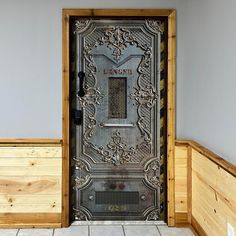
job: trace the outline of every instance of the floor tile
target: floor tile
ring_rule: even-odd
[[[90,236],[124,236],[123,230],[122,226],[113,225],[107,226],[103,226],[97,225],[99,226],[89,226],[90,228]]]
[[[53,234],[53,229],[20,229],[20,230],[17,236],[52,236]]]
[[[194,236],[194,235],[191,230],[192,229],[186,228],[178,228],[163,226],[158,226],[158,228],[161,234],[161,236]]]
[[[158,231],[156,226],[152,225],[140,225],[138,226],[124,226],[125,234],[125,236],[160,236],[159,232]]]
[[[68,228],[55,229],[54,236],[88,236],[88,226],[71,226]]]
[[[16,235],[18,231],[18,229],[0,229],[0,236],[16,236]]]

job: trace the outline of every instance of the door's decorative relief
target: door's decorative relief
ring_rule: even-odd
[[[88,221],[90,218],[85,212],[80,209],[81,210],[74,208],[73,207],[74,215],[74,219],[80,221]]]
[[[138,105],[138,114],[139,118],[137,122],[137,124],[139,128],[142,135],[146,137],[144,137],[145,143],[143,144],[147,146],[151,144],[151,133],[147,130],[146,125],[144,121],[145,119],[144,115],[142,115],[141,110],[142,106],[144,106],[151,109],[158,98],[158,96],[153,86],[150,84],[145,87],[141,86],[138,87],[140,88],[133,88],[135,89],[135,93],[130,95],[129,97],[135,99]]]
[[[78,174],[74,180],[75,180],[75,184],[74,188],[80,189],[81,188],[87,184],[89,182],[91,174],[88,166],[85,162],[79,159],[75,158],[72,159],[75,161],[75,170],[78,170]]]
[[[160,33],[158,32],[163,33],[163,31],[161,26],[161,24],[162,26],[161,21],[157,20],[146,20],[146,24],[155,32]]]
[[[111,138],[112,140],[107,146],[110,151],[108,156],[105,156],[104,159],[105,162],[110,162],[115,165],[131,162],[132,155],[135,154],[135,148],[133,147],[127,148],[127,146],[124,142],[118,131],[117,131],[115,132],[114,132]]]
[[[80,33],[85,30],[88,25],[90,21],[89,19],[79,19],[81,20],[77,20],[75,23],[75,28],[74,33]]]
[[[160,219],[160,214],[159,209],[154,209],[156,210],[151,211],[147,216],[146,220],[151,221],[156,221]]]
[[[92,148],[97,151],[97,153],[101,154],[103,157],[103,161],[106,163],[110,163],[114,165],[118,165],[126,163],[132,163],[132,155],[134,155],[136,151],[134,147],[131,147],[127,148],[127,145],[123,140],[118,131],[114,132],[111,138],[112,139],[107,145],[107,149],[106,149],[103,147],[98,147],[95,145],[89,142],[86,142],[86,140],[84,140],[84,144]]]
[[[118,27],[113,27],[115,28],[110,28],[105,31],[105,35],[100,41],[100,45],[102,45],[105,43],[107,43],[107,45],[110,49],[114,49],[113,50],[112,54],[115,61],[117,62],[119,61],[122,54],[122,50],[126,48],[127,48],[128,44],[133,44],[135,39],[134,38],[131,34],[131,32],[127,29],[122,28]]]
[[[133,88],[135,89],[135,93],[130,95],[130,98],[134,98],[138,104],[140,104],[146,106],[148,108],[152,108],[155,102],[158,98],[158,96],[153,86],[151,85],[152,84],[148,85],[144,88]]]
[[[160,164],[156,157],[155,159],[148,163],[146,166],[144,172],[145,170],[145,179],[149,184],[155,188],[161,187],[160,186],[160,180],[159,178]]]

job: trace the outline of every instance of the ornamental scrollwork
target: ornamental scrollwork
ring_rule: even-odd
[[[97,151],[97,153],[103,156],[103,161],[106,163],[110,163],[116,166],[122,164],[132,162],[132,157],[136,152],[135,148],[134,147],[130,147],[128,148],[126,143],[123,140],[123,139],[118,131],[115,131],[111,137],[112,140],[107,144],[107,149],[106,149],[103,147],[98,147],[95,145],[89,142],[86,142],[84,139],[84,144],[92,148]]]
[[[146,25],[148,25],[153,31],[159,33],[157,32],[163,33],[162,25],[161,21],[157,20],[152,20],[148,19],[147,21],[146,19]]]
[[[74,188],[79,189],[86,185],[89,182],[90,178],[90,171],[88,165],[83,161],[74,157],[73,160],[75,163],[75,170],[78,170],[78,174],[74,180],[75,181],[75,185]]]
[[[158,98],[158,96],[154,88],[151,84],[149,84],[144,87],[140,88],[135,88],[134,87],[135,91],[134,93],[130,95],[130,97],[135,99],[137,103],[145,106],[149,108],[152,108],[155,102]]]
[[[85,30],[88,25],[90,21],[89,19],[78,19],[80,20],[76,20],[75,24],[75,28],[74,33],[80,33]]]
[[[88,221],[90,219],[89,215],[85,213],[85,212],[80,209],[73,208],[74,219],[80,221]]]
[[[155,188],[161,187],[160,186],[160,181],[159,177],[160,167],[160,163],[157,159],[156,157],[155,159],[148,163],[145,168],[144,173],[145,171],[145,179],[149,184]]]
[[[160,214],[159,209],[154,209],[156,210],[151,211],[147,216],[146,220],[149,221],[156,221],[160,219]]]
[[[110,28],[105,31],[105,36],[101,38],[100,43],[100,45],[102,45],[107,42],[107,46],[111,49],[113,49],[113,50],[112,54],[114,59],[117,63],[120,59],[122,54],[122,50],[126,48],[129,44],[133,44],[135,39],[132,35],[130,31],[128,29],[122,28],[115,26],[117,27]]]
[[[107,145],[108,149],[110,150],[109,155],[105,156],[104,159],[105,162],[110,162],[115,165],[117,165],[130,162],[133,154],[135,154],[135,148],[133,147],[127,148],[127,146],[124,142],[118,131],[117,131],[112,135],[111,139],[113,140],[108,144]]]

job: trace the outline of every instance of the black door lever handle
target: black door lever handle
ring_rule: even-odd
[[[79,97],[83,97],[85,94],[84,87],[84,83],[85,73],[82,71],[81,70],[78,74],[79,80],[79,90],[77,94]]]

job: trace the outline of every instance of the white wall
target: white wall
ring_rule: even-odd
[[[186,13],[184,35],[184,50],[180,52],[185,55],[184,64],[180,66],[183,70],[181,74],[181,78],[177,78],[178,82],[177,97],[178,104],[177,123],[177,137],[196,140],[230,161],[236,164],[236,12],[236,0],[189,0],[184,7]]]
[[[235,0],[117,0],[15,0],[0,0],[0,132],[0,138],[61,138],[62,96],[62,77],[61,68],[62,54],[61,8],[177,8],[177,139],[194,139],[236,164],[236,152],[234,148],[236,141],[236,107],[235,103],[236,73],[236,16],[235,12],[236,6]]]
[[[180,59],[178,63],[181,67],[181,50],[183,43],[182,39],[183,33],[181,33],[183,19],[182,15],[183,11],[181,6],[184,0],[102,0],[0,0],[0,112],[0,138],[62,138],[61,122],[62,112],[62,75],[61,71],[62,57],[62,15],[61,17],[62,8],[176,8],[178,12],[178,33],[179,42],[178,46],[180,53]]]

